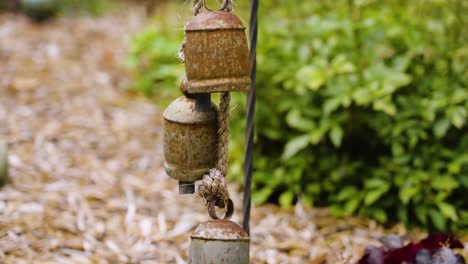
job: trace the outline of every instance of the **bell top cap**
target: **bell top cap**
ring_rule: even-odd
[[[199,14],[193,17],[193,19],[186,25],[185,31],[198,31],[217,30],[232,29],[245,30],[245,27],[239,18],[233,14],[229,12],[223,11],[204,11]]]
[[[233,222],[228,220],[211,220],[213,221],[206,222],[199,225],[192,234],[191,236],[192,240],[194,238],[209,240],[249,240],[249,236],[247,234],[240,226]]]
[[[195,99],[188,98],[183,96],[179,98],[174,101],[167,107],[163,113],[164,119],[174,122],[184,124],[195,124],[204,123],[212,121],[216,119],[217,112],[217,108],[215,104],[211,103],[211,111],[206,112],[196,111],[195,108]]]

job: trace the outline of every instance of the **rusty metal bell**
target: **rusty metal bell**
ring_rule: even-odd
[[[251,82],[250,75],[249,51],[245,34],[245,28],[239,18],[230,12],[205,10],[194,17],[187,25],[185,29],[186,40],[183,49],[185,59],[186,77],[181,88],[191,94],[198,93],[231,92],[238,91],[245,91],[249,90]]]
[[[233,222],[228,220],[213,220],[199,225],[191,236],[191,243],[189,253],[189,263],[194,264],[216,263],[237,264],[245,264],[249,263],[249,237],[240,226]]]
[[[184,97],[180,97],[170,104],[165,110],[163,114],[164,120],[164,150],[165,160],[164,167],[167,174],[171,177],[179,181],[179,193],[194,193],[195,189],[194,182],[202,179],[203,175],[207,174],[211,168],[213,168],[216,162],[217,152],[217,135],[218,125],[217,121],[218,111],[217,106],[208,98],[205,109],[196,109],[198,104],[195,99]]]

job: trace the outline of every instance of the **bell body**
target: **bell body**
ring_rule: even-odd
[[[203,93],[245,91],[249,89],[251,81],[250,74],[249,52],[245,32],[245,28],[239,18],[230,12],[220,11],[204,11],[193,18],[191,22],[187,24],[185,31],[186,35],[186,42],[183,49],[185,58],[186,78],[183,82],[183,89],[191,93]]]
[[[180,97],[170,104],[163,113],[164,121],[164,150],[165,160],[164,167],[167,174],[171,177],[181,182],[193,182],[202,179],[203,175],[208,173],[211,168],[215,165],[217,153],[217,129],[218,131],[217,117],[218,111],[216,106],[210,100],[208,111],[196,111],[195,106],[195,99],[184,97]]]
[[[226,220],[214,220],[199,225],[191,236],[191,242],[189,254],[189,263],[196,264],[220,263],[235,264],[245,264],[249,263],[249,238],[242,228],[232,221]]]

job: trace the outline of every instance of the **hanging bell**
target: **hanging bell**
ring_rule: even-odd
[[[199,225],[191,236],[191,243],[189,253],[189,263],[194,264],[216,263],[237,264],[245,264],[249,263],[249,237],[240,226],[233,222],[228,220],[214,220]]]
[[[171,177],[179,181],[179,193],[194,193],[195,189],[194,182],[203,178],[216,163],[217,151],[217,129],[218,131],[217,117],[218,113],[217,106],[211,102],[208,93],[208,97],[193,99],[195,98],[182,97],[178,98],[167,107],[163,113],[164,121],[164,150],[165,160],[164,167],[167,174]]]
[[[230,92],[239,91],[247,91],[250,87],[251,82],[250,75],[249,52],[245,32],[245,28],[239,18],[230,12],[205,10],[193,17],[192,21],[188,23],[185,29],[185,34],[186,38],[183,50],[185,60],[186,78],[183,82],[183,89],[191,94],[198,93]]]

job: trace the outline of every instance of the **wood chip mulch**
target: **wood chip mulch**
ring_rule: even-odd
[[[143,11],[136,9],[99,18],[83,17],[65,17],[43,24],[34,24],[20,15],[0,14],[0,140],[7,142],[10,150],[10,183],[0,190],[0,263],[186,263],[190,232],[200,223],[209,220],[201,199],[194,195],[178,195],[176,182],[165,175],[163,170],[161,109],[142,98],[122,91],[129,81],[122,63],[126,55],[130,36],[142,28],[145,22]],[[367,245],[379,245],[378,238],[386,233],[406,234],[406,230],[401,226],[385,229],[371,221],[356,218],[334,219],[323,209],[308,209],[298,206],[289,210],[270,205],[252,208],[251,263],[355,263]],[[237,206],[242,204],[238,185],[231,183],[230,191]],[[241,208],[237,208],[233,220],[240,223]],[[420,238],[423,234],[414,233],[414,239]]]

